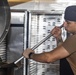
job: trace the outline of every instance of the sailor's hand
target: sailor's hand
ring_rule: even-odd
[[[51,33],[57,40],[60,39],[61,39],[61,34],[62,32],[60,28],[56,26],[51,32]]]
[[[24,49],[23,55],[25,58],[29,58],[29,54],[31,53],[35,53],[33,52],[35,51],[29,48],[28,47],[25,51]]]

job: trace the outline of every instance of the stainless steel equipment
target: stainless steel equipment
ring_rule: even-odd
[[[12,63],[13,61],[13,64],[17,64],[17,62],[18,62],[24,57],[20,57],[22,56],[23,49],[24,50],[27,48],[31,48],[35,49],[36,48],[35,52],[38,53],[40,53],[44,51],[49,51],[53,49],[57,46],[55,38],[51,35],[49,34],[51,29],[52,30],[55,26],[55,25],[59,26],[63,23],[62,16],[63,14],[64,13],[55,11],[51,12],[53,11],[48,12],[42,11],[22,11],[24,12],[20,11],[21,12],[17,11],[17,12],[15,11],[11,13],[12,17],[11,18],[11,27],[7,37],[8,42],[7,43],[7,61],[11,62]],[[14,74],[17,75],[40,75],[44,74],[47,75],[51,74],[55,75],[59,75],[59,61],[58,61],[54,63],[49,64],[45,64],[33,61],[34,60],[30,60],[24,59],[22,62],[22,67],[18,69],[14,68]],[[65,40],[66,36],[64,28],[62,28],[63,32],[62,34]],[[21,58],[18,60],[16,59]],[[51,38],[49,37],[52,36]],[[40,43],[38,42],[41,41]],[[49,69],[51,70],[48,70]]]
[[[24,40],[24,49],[29,48],[33,48],[34,46],[35,45],[41,40],[47,36],[50,32],[56,25],[59,26],[63,23],[63,17],[62,19],[63,13],[64,12],[52,11],[47,12],[45,11],[29,11],[29,13],[28,18],[29,16],[28,23],[28,28],[26,29],[27,24],[25,24]],[[44,63],[46,64],[41,63],[31,60],[24,60],[28,62],[29,63],[24,62],[25,66],[25,70],[27,66],[27,74],[24,73],[24,75],[59,75],[59,61],[52,63],[48,64]],[[57,45],[56,40],[53,36],[47,40],[39,46],[38,44],[35,51],[36,53],[40,53],[44,51],[47,52],[45,51],[50,51],[54,49]],[[66,30],[65,32],[64,28],[62,28],[62,32],[63,30],[62,35],[63,39],[67,38],[66,37]],[[27,35],[26,35],[25,34],[26,31],[28,31]],[[26,39],[26,36],[29,38]],[[20,60],[23,58],[22,56]]]

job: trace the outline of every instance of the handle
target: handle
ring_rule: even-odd
[[[34,50],[44,42],[53,35],[51,33],[48,35],[43,39],[34,46],[33,45],[32,50]],[[17,63],[24,58],[24,56],[21,57],[17,60],[13,63],[15,64]],[[64,26],[62,25],[58,28],[62,28]]]

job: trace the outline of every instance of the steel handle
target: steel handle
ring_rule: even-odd
[[[43,39],[30,49],[34,50],[44,42],[53,35],[51,33],[48,35]],[[15,64],[17,63],[24,58],[24,56],[21,57],[17,60],[13,63]],[[62,25],[59,27],[62,28],[64,26]]]

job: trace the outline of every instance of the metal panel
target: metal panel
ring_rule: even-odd
[[[29,37],[28,39],[29,33],[29,12],[25,11],[25,15],[24,26],[24,51],[27,47],[28,49],[28,44],[29,40],[28,42]],[[28,67],[28,63],[27,59],[24,58],[24,64],[23,75],[27,75]]]
[[[24,49],[24,12],[26,11],[22,12],[15,12],[17,11],[13,12],[13,16],[11,11],[11,18],[12,16],[11,21],[11,26],[9,32],[7,36],[7,62],[11,63],[16,61],[16,60],[22,56],[22,53]],[[23,65],[24,64],[22,60],[21,63],[22,61],[21,65],[22,64],[22,66],[21,66],[18,68],[14,68],[14,75],[23,75]],[[19,14],[19,15],[18,16],[18,14]]]
[[[62,17],[62,13],[60,14],[61,13],[57,14],[59,13],[53,13],[55,14],[51,13],[53,14],[43,13],[43,14],[39,12],[38,13],[36,12],[37,13],[30,12],[29,15],[29,30],[28,28],[29,33],[27,34],[29,34],[28,47],[31,48],[36,44],[42,39],[47,36],[50,32],[50,30],[52,30],[56,25],[59,26],[62,24],[62,19],[63,21]],[[48,64],[46,63],[42,63],[31,60],[28,61],[29,64],[27,64],[28,66],[28,71],[27,75],[59,75],[60,74],[59,71],[60,73],[59,69],[59,65],[60,67],[59,61],[57,61],[53,63]],[[45,51],[46,52],[50,51],[57,47],[56,39],[52,36],[51,38],[50,38],[41,45],[34,51],[37,53],[41,53]],[[64,29],[63,28],[64,36],[63,34],[64,38],[66,38],[66,33]]]

